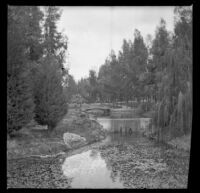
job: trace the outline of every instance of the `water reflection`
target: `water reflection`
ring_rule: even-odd
[[[94,149],[78,154],[72,156],[67,158],[66,159],[62,166],[63,173],[69,178],[72,178],[72,181],[70,185],[73,188],[157,188],[163,184],[168,186],[168,182],[167,179],[173,174],[171,173],[177,174],[178,169],[174,170],[174,165],[172,170],[168,171],[171,166],[165,162],[165,157],[166,151],[164,151],[164,147],[157,146],[155,143],[145,138],[138,132],[133,132],[133,135],[123,134],[110,134],[107,138],[106,144],[102,146],[98,149]],[[175,159],[174,157],[170,157],[171,161]],[[170,162],[171,164],[174,162]]]
[[[89,150],[80,154],[74,155],[66,159],[62,166],[63,174],[69,178],[73,178],[71,185],[72,188],[123,188],[123,187],[122,183],[118,180],[113,181],[110,177],[111,176],[110,165],[106,163],[106,161],[101,157],[100,152],[96,151]]]
[[[116,133],[110,133],[107,137],[106,142],[112,144],[135,144],[139,142],[137,141],[145,141],[149,142],[149,140],[143,137],[140,132],[136,131],[133,132],[121,133],[120,132]]]
[[[151,119],[149,118],[139,118],[119,119],[101,118],[97,118],[97,121],[102,125],[104,129],[110,131],[110,132],[121,133],[130,133],[139,131],[142,132],[147,128],[149,124]]]
[[[166,152],[165,147],[159,146],[154,142],[142,136],[141,129],[145,129],[148,125],[150,119],[140,119],[140,122],[132,120],[119,120],[111,121],[107,119],[101,119],[100,121],[104,128],[109,130],[115,127],[117,132],[110,132],[104,141],[104,145],[98,149],[92,149],[88,151],[68,157],[62,165],[62,169],[65,176],[72,179],[70,186],[73,188],[158,188],[163,184],[168,186],[168,182],[167,179],[171,176],[173,172],[177,174],[178,168],[176,172],[173,167],[172,173],[168,172],[170,166],[165,163],[165,156]],[[132,129],[132,132],[120,132],[123,128]],[[172,161],[175,157],[171,157]]]
[[[148,167],[152,164],[146,163],[149,161],[144,161],[144,164],[136,161],[141,158],[139,156],[142,152],[139,143],[151,148],[154,148],[151,142],[145,138],[143,138],[139,132],[133,132],[133,135],[125,134],[112,134],[108,135],[107,140],[107,144],[108,146],[104,148],[100,148],[100,150],[94,149],[78,154],[72,156],[67,158],[66,159],[62,167],[63,173],[69,178],[73,178],[71,185],[72,188],[117,188],[134,187],[133,178],[137,183],[137,178],[138,174],[142,176],[147,174],[141,169],[145,166],[145,163]],[[152,162],[154,165],[156,164]]]

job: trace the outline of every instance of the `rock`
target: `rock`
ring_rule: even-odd
[[[80,136],[76,134],[67,132],[68,133],[65,133],[63,134],[63,138],[64,142],[68,149],[69,148],[74,148],[82,146],[86,144],[86,140],[85,138]]]

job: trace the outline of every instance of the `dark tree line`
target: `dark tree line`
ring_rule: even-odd
[[[61,15],[59,8],[53,6],[42,9],[36,6],[8,6],[7,50],[7,131],[10,135],[14,132],[19,130],[32,120],[35,119],[40,124],[47,125],[50,130],[54,128],[63,115],[67,113],[67,99],[64,90],[67,84],[68,71],[64,67],[65,57],[65,53],[67,49],[67,38],[62,35],[57,29],[56,25]]]
[[[192,7],[176,7],[174,11],[174,32],[169,32],[166,28],[166,22],[162,19],[157,27],[154,38],[148,37],[148,45],[144,40],[139,30],[135,29],[133,41],[129,40],[123,40],[122,48],[117,55],[112,51],[106,59],[104,64],[100,68],[98,74],[93,70],[90,70],[88,78],[82,79],[76,84],[73,78],[64,67],[65,58],[65,54],[67,50],[67,37],[64,37],[57,29],[56,25],[60,18],[61,13],[58,7],[46,7],[42,10],[36,6],[8,6],[7,71],[7,130],[9,134],[20,129],[34,119],[40,124],[47,125],[51,131],[56,125],[56,124],[67,112],[67,103],[76,99],[75,95],[80,96],[88,102],[94,102],[98,101],[102,102],[135,101],[146,111],[150,110],[154,111],[153,122],[158,139],[162,139],[166,132],[173,136],[183,135],[187,133],[191,130],[192,118]]]
[[[162,140],[163,135],[167,132],[172,136],[176,136],[186,134],[191,130],[192,118],[192,7],[176,7],[174,10],[174,31],[172,32],[167,31],[166,27],[166,23],[162,18],[156,30],[154,40],[148,35],[149,45],[146,45],[139,30],[136,29],[134,35],[134,40],[123,40],[122,50],[116,55],[113,50],[98,71],[98,76],[95,71],[90,71],[88,79],[81,79],[78,83],[78,91],[88,102],[101,101],[101,102],[134,101],[141,103],[141,107],[145,110],[154,110],[155,114],[153,119],[154,125],[158,138]]]

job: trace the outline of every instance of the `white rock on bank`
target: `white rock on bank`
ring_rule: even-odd
[[[68,148],[72,148],[77,147],[83,145],[87,144],[86,143],[86,139],[85,138],[80,136],[76,134],[67,132],[68,133],[64,133],[63,135],[63,139],[65,144]]]

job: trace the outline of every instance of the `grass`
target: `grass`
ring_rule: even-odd
[[[16,133],[14,137],[7,139],[7,158],[10,159],[29,156],[34,155],[47,155],[56,154],[64,151],[65,152],[69,150],[64,143],[63,138],[63,133],[67,132],[74,133],[86,138],[87,144],[101,140],[105,133],[101,129],[98,123],[92,121],[87,118],[79,118],[79,112],[74,110],[70,110],[68,114],[64,118],[56,127],[53,132],[49,133],[48,130],[37,129],[37,127],[35,124],[33,127],[29,126],[29,128],[24,128]]]
[[[24,157],[26,157],[34,155],[44,155],[55,154],[63,151],[67,151],[66,145],[64,143],[61,138],[52,137],[42,136],[42,134],[34,137],[32,135],[31,137],[26,135],[26,137],[23,135],[17,134],[19,135],[14,138],[7,140],[7,158],[10,159]]]
[[[186,151],[190,151],[191,139],[191,134],[187,134],[189,135],[185,135],[181,137],[178,137],[169,141],[168,144],[172,146],[177,148],[178,149],[182,149]]]

